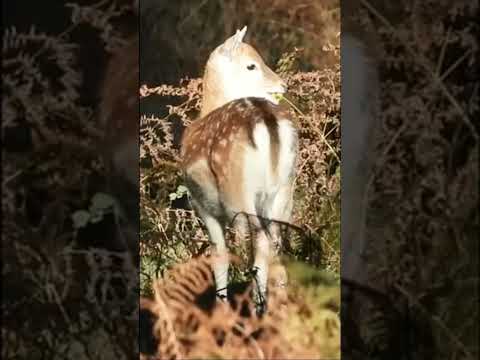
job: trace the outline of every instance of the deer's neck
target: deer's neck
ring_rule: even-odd
[[[203,79],[203,86],[202,103],[200,115],[201,118],[205,116],[214,110],[226,104],[229,100],[226,95],[225,91],[222,87],[222,82],[217,78],[219,77],[207,70],[205,72]]]

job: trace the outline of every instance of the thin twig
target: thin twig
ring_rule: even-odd
[[[449,26],[447,33],[445,37],[444,42],[442,46],[440,54],[435,73],[439,76],[441,71],[445,55],[446,48],[448,44],[448,41],[450,36],[451,30],[451,26]]]
[[[297,113],[303,117],[307,117],[306,116],[292,101],[291,102],[288,98],[283,95],[280,98],[286,101]],[[327,140],[324,134],[320,133],[320,135],[322,138],[322,139],[327,146],[333,154],[338,162],[340,163],[340,159],[336,152]]]
[[[442,321],[436,316],[432,314],[416,299],[405,289],[401,286],[397,284],[393,285],[400,293],[406,297],[409,302],[419,308],[419,309],[430,317],[432,321],[436,323],[439,327],[445,334],[466,356],[472,360],[477,359],[473,355],[458,338],[446,325],[443,321]]]

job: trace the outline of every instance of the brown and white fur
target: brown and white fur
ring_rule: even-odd
[[[182,164],[194,208],[205,224],[217,256],[214,269],[218,296],[226,298],[229,263],[224,231],[236,214],[243,213],[249,214],[249,220],[256,230],[254,267],[256,284],[256,297],[262,310],[266,297],[269,261],[280,245],[279,231],[274,222],[261,221],[265,219],[289,222],[291,215],[294,171],[297,153],[297,130],[287,111],[279,106],[273,94],[286,92],[286,83],[268,67],[254,48],[242,41],[246,32],[246,26],[214,50],[208,59],[203,80],[203,98],[200,118],[187,127],[182,140]]]

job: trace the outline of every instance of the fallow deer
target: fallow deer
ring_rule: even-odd
[[[255,289],[256,300],[260,311],[265,310],[269,262],[280,246],[280,237],[275,222],[262,221],[266,219],[288,222],[291,216],[294,171],[297,154],[297,129],[287,111],[279,105],[275,95],[286,91],[286,83],[266,65],[257,51],[251,46],[243,41],[247,28],[243,27],[212,52],[207,62],[203,78],[203,92],[200,118],[192,123],[185,131],[182,140],[182,165],[193,206],[205,224],[216,253],[214,272],[218,297],[223,298],[227,297],[227,287],[229,263],[224,229],[238,213],[247,213],[255,231],[255,243],[254,276],[257,285]]]

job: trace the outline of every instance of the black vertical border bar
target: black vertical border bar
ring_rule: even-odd
[[[32,3],[27,1],[7,2],[2,2],[3,38],[4,42],[3,55],[12,56],[11,52],[21,50],[26,58],[35,53],[48,55],[41,64],[40,75],[55,85],[42,92],[41,86],[32,87],[25,102],[46,110],[70,96],[74,98],[66,112],[45,111],[44,118],[20,112],[14,115],[4,105],[5,98],[13,95],[5,82],[15,61],[2,62],[2,122],[2,207],[9,205],[13,208],[2,229],[2,356],[7,346],[13,349],[20,338],[29,358],[52,358],[55,350],[64,351],[58,347],[47,348],[45,332],[51,332],[51,344],[61,343],[66,346],[77,340],[107,360],[112,354],[109,348],[98,343],[99,338],[111,340],[117,352],[128,358],[138,357],[134,333],[138,334],[138,319],[133,319],[138,310],[139,288],[131,285],[139,276],[138,255],[133,267],[122,268],[122,257],[112,256],[110,266],[96,268],[98,278],[110,279],[90,291],[86,289],[91,279],[87,261],[97,262],[98,258],[88,251],[100,248],[99,257],[118,251],[114,246],[116,225],[110,215],[79,230],[77,236],[72,236],[72,215],[75,211],[88,208],[92,196],[99,193],[110,193],[106,183],[111,176],[101,166],[92,170],[90,162],[84,164],[78,160],[84,153],[88,160],[96,159],[105,143],[101,140],[83,144],[82,140],[91,140],[92,133],[100,132],[95,118],[101,105],[100,87],[105,76],[108,59],[102,40],[98,35],[103,29],[90,23],[72,26],[72,8],[62,3]],[[129,207],[131,216],[127,219],[130,226],[129,236],[137,242],[133,255],[139,254],[138,180],[133,189],[131,183],[120,198],[121,206]],[[63,90],[56,82],[63,73],[55,68],[56,52],[72,54],[71,63],[66,60],[63,65],[82,75],[76,86],[67,82],[76,80],[72,76],[60,85],[77,87],[78,98]],[[88,168],[92,171],[79,179],[70,187],[46,183],[42,169],[49,166],[60,172],[59,177],[75,176]],[[10,170],[12,165],[18,167],[19,175],[13,178],[13,190],[25,189],[24,193],[16,194],[11,204],[7,204],[4,192],[5,169]],[[119,0],[115,3],[127,11],[118,19],[114,19],[113,32],[119,30],[116,26],[128,28],[127,32],[131,37],[132,15],[128,0]],[[52,289],[74,268],[68,284],[71,293],[63,294],[49,303],[45,298],[49,285]],[[91,298],[99,295],[107,281],[111,287],[106,293],[105,301],[96,308]],[[58,268],[53,269],[48,281],[36,275],[53,263],[58,260]],[[34,133],[37,123],[43,123],[47,140]],[[24,200],[29,211],[25,217],[17,209]],[[63,247],[62,239],[76,238]],[[138,99],[138,87],[129,95]],[[104,328],[107,332],[99,335],[94,330]],[[138,101],[137,110],[131,121],[138,121]],[[15,28],[17,36],[6,32]],[[65,261],[62,250],[71,257]],[[93,1],[80,6],[98,5]],[[139,157],[138,145],[133,156]],[[43,44],[48,50],[38,51]],[[6,337],[6,328],[13,337]],[[20,75],[22,69],[12,68]],[[10,120],[9,126],[5,126],[4,120]],[[81,112],[87,107],[92,111]],[[87,323],[87,331],[81,327]],[[112,4],[102,3],[106,8]],[[20,80],[18,89],[24,84]],[[11,41],[5,42],[7,35]],[[76,114],[86,115],[76,118]]]

